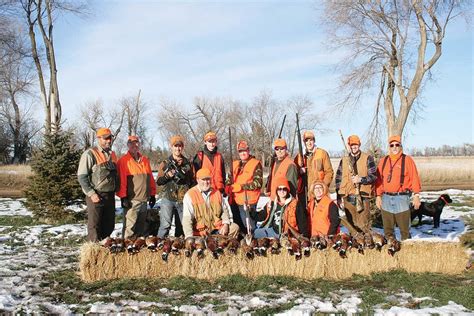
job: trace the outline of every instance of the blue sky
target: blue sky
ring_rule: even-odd
[[[100,98],[108,105],[123,97],[136,94],[139,89],[148,104],[157,108],[161,96],[176,100],[189,107],[195,96],[220,96],[249,101],[264,89],[271,91],[275,98],[283,100],[295,95],[308,95],[314,102],[316,111],[327,111],[328,94],[336,84],[336,75],[331,68],[341,57],[341,53],[328,51],[324,45],[325,38],[318,21],[318,2],[302,1],[150,1],[104,1],[92,6],[93,16],[86,19],[68,18],[57,25],[55,32],[56,53],[58,61],[60,92],[64,116],[70,121],[78,120],[78,107],[88,101]],[[466,142],[473,143],[474,136],[472,58],[473,31],[460,21],[448,26],[443,55],[434,68],[434,81],[427,86],[423,95],[424,109],[418,122],[407,126],[405,143],[406,147],[440,146],[444,144],[458,145]],[[358,113],[334,114],[326,122],[324,128],[331,129],[327,134],[317,136],[317,145],[330,150],[339,150],[341,146],[338,134],[340,128],[347,134],[364,135],[374,99],[369,97]],[[156,121],[159,117],[152,115],[151,121]]]

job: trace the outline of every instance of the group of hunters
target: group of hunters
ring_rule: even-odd
[[[314,132],[305,131],[302,138],[306,151],[292,159],[289,154],[286,141],[280,137],[273,142],[275,160],[271,167],[266,186],[263,186],[263,164],[251,154],[248,143],[244,140],[238,141],[237,148],[239,159],[232,162],[231,176],[226,180],[224,159],[217,146],[217,134],[209,131],[204,137],[204,147],[190,160],[183,156],[185,141],[179,134],[170,138],[171,155],[159,165],[157,177],[154,179],[148,158],[140,154],[140,139],[136,136],[128,136],[128,152],[118,160],[112,149],[113,136],[109,128],[101,128],[96,131],[97,145],[86,150],[81,157],[77,172],[79,182],[86,197],[88,217],[88,241],[101,241],[113,233],[115,221],[115,194],[120,198],[124,213],[123,238],[136,238],[148,235],[145,223],[148,205],[152,209],[156,202],[157,186],[160,186],[160,222],[157,236],[163,238],[169,235],[173,219],[175,220],[175,236],[205,236],[209,234],[218,234],[236,237],[249,233],[255,238],[270,237],[279,237],[283,234],[299,234],[307,237],[338,234],[341,223],[353,234],[371,232],[370,201],[375,195],[377,208],[381,210],[384,233],[387,238],[394,237],[394,224],[399,227],[402,240],[410,238],[410,202],[416,210],[420,205],[420,181],[414,160],[403,152],[401,137],[397,135],[388,138],[388,155],[382,158],[376,166],[373,156],[361,151],[361,142],[357,134],[348,137],[349,154],[341,159],[335,176],[336,202],[329,197],[329,187],[335,175],[327,151],[316,146]],[[257,210],[257,204],[262,192],[271,199],[261,210]],[[339,208],[344,211],[345,215],[340,219]]]

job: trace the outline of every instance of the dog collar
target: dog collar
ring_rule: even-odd
[[[440,199],[444,201],[445,205],[448,205],[449,204],[442,195],[441,197],[440,195]]]

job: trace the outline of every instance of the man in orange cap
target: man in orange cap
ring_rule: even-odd
[[[190,161],[183,155],[184,147],[184,138],[180,135],[173,135],[170,140],[170,146],[171,154],[166,160],[162,161],[158,169],[158,173],[156,183],[161,189],[159,195],[161,197],[160,208],[160,225],[158,233],[158,237],[163,238],[168,235],[172,224],[173,216],[175,220],[175,236],[181,236],[183,233],[182,228],[183,208],[182,204],[184,195],[194,184],[194,170]]]
[[[373,191],[377,175],[376,164],[372,156],[360,150],[361,141],[357,135],[351,135],[348,139],[347,143],[350,148],[349,156],[343,157],[340,162],[336,174],[335,181],[338,205],[345,211],[346,216],[342,220],[343,225],[347,227],[350,233],[353,235],[359,232],[366,233],[370,232],[371,227],[370,218],[370,200],[373,196]],[[362,202],[361,209],[357,209],[356,204],[357,200],[356,189],[360,191],[360,197]]]
[[[121,204],[123,211],[123,235],[125,239],[147,236],[150,232],[146,231],[147,200],[152,209],[156,202],[156,186],[148,158],[140,153],[140,141],[137,135],[130,135],[127,142],[128,152],[118,160],[118,166],[120,185],[117,195],[121,200]]]
[[[238,224],[242,232],[247,231],[247,218],[252,232],[255,227],[255,222],[253,218],[256,211],[257,204],[263,183],[263,169],[260,161],[250,154],[248,143],[244,140],[240,140],[237,145],[237,148],[239,156],[239,160],[233,161],[233,183],[231,189],[235,202],[238,206],[239,214],[233,214],[235,222]],[[245,210],[244,205],[248,206],[248,214]]]
[[[218,152],[217,141],[217,134],[211,131],[207,133],[204,137],[204,148],[195,155],[193,159],[193,165],[195,170],[198,170],[202,168],[206,168],[210,170],[212,175],[211,180],[211,184],[212,188],[218,190],[225,195],[224,188],[225,190],[225,167],[224,160],[222,154]]]
[[[82,154],[77,171],[78,180],[86,197],[88,220],[87,230],[88,230],[87,240],[94,242],[100,241],[109,236],[113,232],[115,224],[115,193],[119,184],[117,168],[117,159],[115,154],[112,150],[113,135],[109,128],[99,128],[96,133],[98,144],[88,149]]]
[[[229,235],[230,237],[237,238],[239,231],[239,226],[231,221],[229,209],[229,205],[223,197],[220,191],[212,188],[211,184],[212,174],[210,170],[206,168],[202,168],[196,173],[197,185],[191,188],[185,195],[183,201],[183,228],[185,237],[196,236],[207,236],[211,234]]]
[[[267,187],[267,191],[270,187],[270,191],[265,194],[271,197],[271,200],[274,200],[276,196],[276,183],[275,179],[283,177],[289,182],[290,192],[292,196],[296,196],[297,190],[298,173],[297,168],[294,162],[290,159],[287,148],[287,144],[285,140],[281,138],[279,138],[274,141],[273,147],[275,151],[276,159],[271,171],[271,182]]]
[[[410,238],[410,226],[411,222],[410,205],[411,196],[413,195],[413,205],[416,211],[420,206],[420,198],[421,184],[417,169],[413,159],[409,156],[404,154],[400,135],[389,136],[389,154],[380,160],[377,169],[376,192],[376,205],[381,210],[384,230],[386,238],[394,237],[394,227],[396,223],[399,227],[402,241]]]

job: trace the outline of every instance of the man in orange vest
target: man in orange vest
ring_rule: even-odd
[[[197,185],[191,188],[185,195],[183,201],[183,228],[185,237],[196,236],[205,236],[212,234],[229,235],[230,237],[237,238],[239,231],[239,226],[231,221],[229,210],[229,206],[219,190],[211,188],[211,181],[212,175],[210,170],[206,168],[202,168],[196,173]]]
[[[411,222],[410,205],[411,196],[413,195],[413,205],[415,210],[419,209],[421,203],[419,194],[421,190],[421,185],[416,166],[413,159],[409,156],[404,154],[400,136],[396,135],[389,138],[389,155],[380,160],[377,169],[376,192],[376,206],[381,209],[384,231],[386,238],[394,237],[394,227],[396,223],[399,227],[402,241],[410,238],[410,226]]]
[[[348,144],[350,148],[349,156],[341,158],[336,174],[335,181],[338,204],[345,212],[346,216],[342,219],[343,225],[347,227],[352,236],[358,232],[368,233],[371,229],[370,218],[370,207],[369,202],[371,197],[373,197],[373,190],[377,176],[376,171],[376,165],[373,157],[365,153],[360,150],[361,141],[357,135],[351,135],[348,139]],[[362,203],[362,209],[357,211],[356,204],[356,186],[359,186],[360,196]],[[351,174],[349,164],[351,164],[354,174]]]
[[[156,202],[156,186],[148,158],[140,153],[140,139],[136,136],[130,135],[127,142],[128,152],[118,160],[118,169],[120,181],[120,186],[117,195],[121,200],[121,204],[123,211],[123,227],[122,231],[125,239],[145,236],[149,233],[145,231],[145,226],[147,211],[147,200],[152,209]]]
[[[280,138],[275,140],[273,145],[277,159],[276,160],[270,171],[272,174],[270,185],[266,188],[270,188],[270,192],[266,192],[266,195],[271,197],[272,202],[276,197],[276,183],[275,179],[283,177],[286,178],[289,183],[290,188],[290,192],[292,196],[296,196],[297,191],[297,187],[298,175],[297,167],[294,162],[290,159],[287,148],[287,142],[283,139]]]
[[[255,229],[255,220],[253,219],[263,183],[263,169],[260,161],[250,154],[248,143],[242,139],[237,145],[239,160],[233,161],[233,179],[232,190],[235,202],[238,206],[239,210],[239,216],[241,221],[234,217],[235,222],[238,223],[241,231],[246,232],[248,228],[246,219],[248,218],[251,232]],[[248,213],[245,212],[244,205],[248,205]]]
[[[111,150],[113,138],[111,130],[107,128],[99,128],[96,133],[98,145],[88,149],[82,154],[78,167],[77,176],[82,189],[86,196],[88,219],[87,232],[88,230],[87,240],[94,242],[100,241],[109,236],[113,232],[115,224],[115,192],[118,188],[117,164],[117,159],[115,153]]]
[[[310,224],[311,237],[318,236],[334,235],[339,233],[340,227],[339,229],[340,220],[337,205],[333,202],[329,196],[328,186],[322,180],[315,180],[310,187],[312,194],[308,206],[308,210],[311,226]]]
[[[175,236],[179,236],[183,234],[182,227],[182,219],[183,215],[182,202],[185,194],[194,184],[194,170],[190,161],[183,155],[184,147],[184,138],[180,135],[175,135],[170,138],[170,145],[171,155],[159,165],[156,182],[160,189],[159,197],[161,197],[160,208],[160,226],[158,232],[158,237],[163,238],[168,235],[172,224],[173,216],[175,220]]]
[[[217,134],[211,131],[207,133],[204,137],[204,142],[205,144],[203,150],[199,151],[198,152],[193,159],[194,170],[199,170],[202,168],[208,168],[211,172],[211,185],[213,189],[218,190],[225,195],[225,184],[225,167],[224,160],[221,153],[217,151]]]

